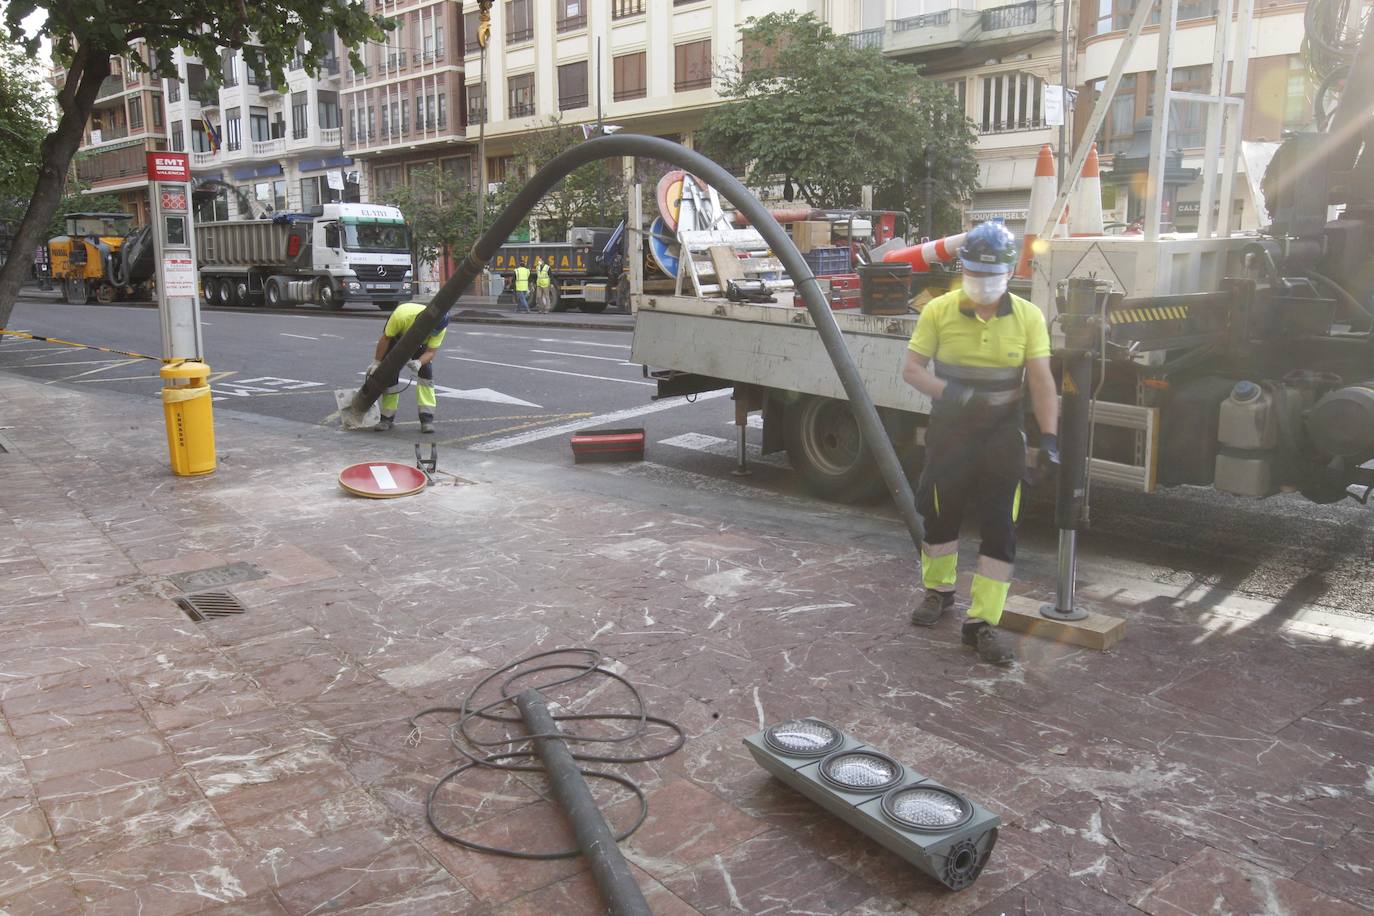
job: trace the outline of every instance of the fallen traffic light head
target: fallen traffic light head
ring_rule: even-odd
[[[939,784],[822,720],[806,718],[779,723],[743,740],[757,763],[772,775],[953,890],[964,889],[978,877],[990,857],[997,838],[998,816],[958,793]]]

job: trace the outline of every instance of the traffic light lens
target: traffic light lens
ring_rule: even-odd
[[[942,831],[952,829],[966,823],[972,816],[972,809],[968,802],[958,795],[948,790],[932,786],[917,786],[895,790],[883,798],[883,810],[894,820],[910,829],[929,831]]]
[[[846,752],[834,755],[821,764],[821,774],[825,779],[844,789],[882,790],[892,785],[899,779],[902,771],[897,763],[884,755],[864,751],[860,752]]]
[[[794,756],[819,756],[836,749],[843,740],[839,730],[821,721],[812,719],[803,719],[779,724],[767,730],[765,737],[766,742],[776,750]]]

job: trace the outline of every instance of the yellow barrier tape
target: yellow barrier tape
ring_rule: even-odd
[[[19,331],[11,331],[0,327],[0,336],[9,336],[71,347],[95,350],[99,352],[111,353],[161,362],[161,358],[135,352],[79,343],[56,338]]]

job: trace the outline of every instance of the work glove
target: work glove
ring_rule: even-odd
[[[945,387],[939,398],[940,402],[948,404],[960,410],[966,408],[977,399],[978,393],[975,389],[956,381],[946,381]]]
[[[368,366],[365,374],[369,376],[373,374],[380,366],[380,361],[374,359]]]
[[[1046,482],[1056,479],[1061,461],[1057,436],[1053,434],[1041,434],[1036,467],[1036,477],[1039,482]]]
[[[413,374],[418,375],[421,370],[421,365],[418,359],[412,359],[407,362],[406,366]]]

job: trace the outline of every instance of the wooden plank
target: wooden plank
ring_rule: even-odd
[[[1064,622],[1043,617],[1040,612],[1045,603],[1022,596],[1010,595],[1007,600],[999,628],[1026,634],[1056,642],[1079,646],[1100,651],[1108,650],[1119,643],[1124,637],[1125,620],[1091,612],[1084,620]]]
[[[741,261],[733,248],[721,245],[711,245],[708,250],[709,257],[719,286],[728,286],[729,281],[745,279],[745,271],[741,265]]]

